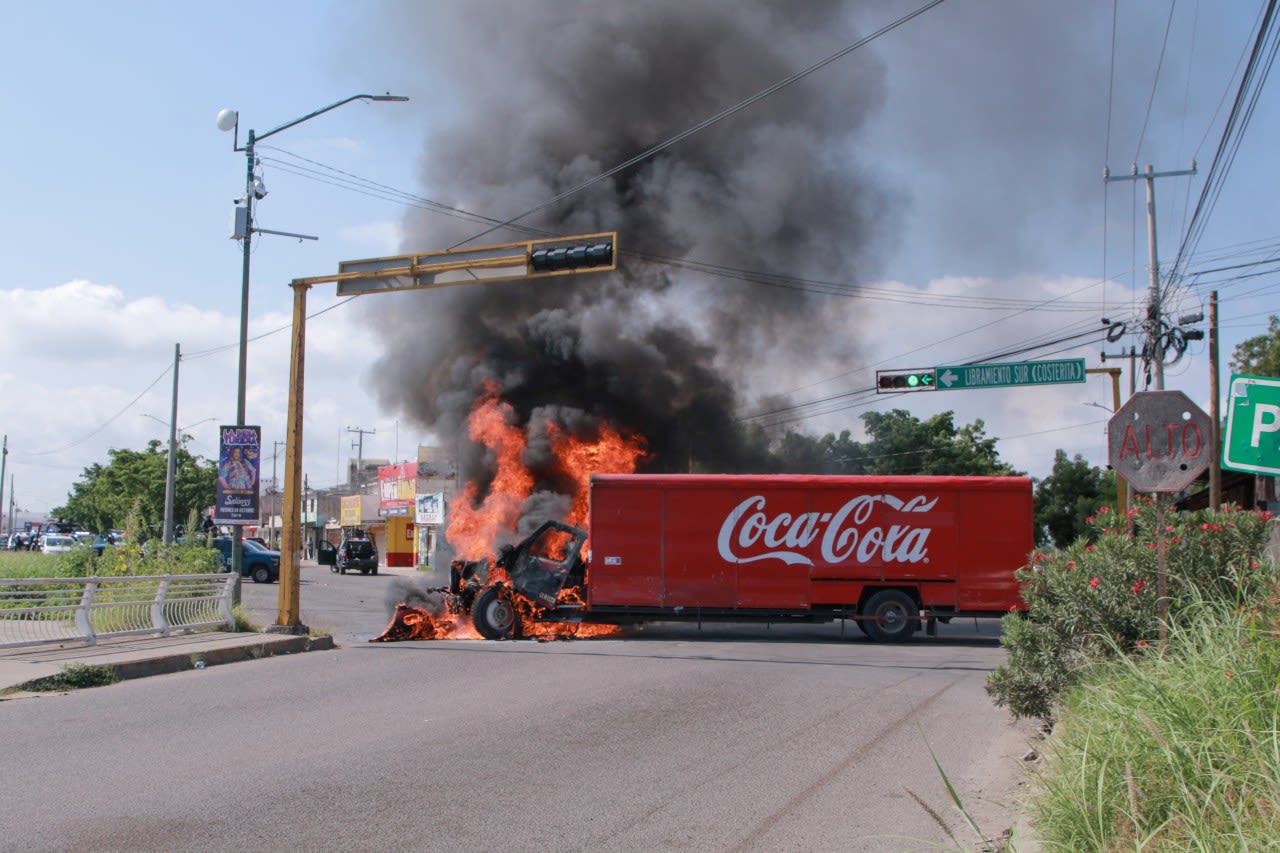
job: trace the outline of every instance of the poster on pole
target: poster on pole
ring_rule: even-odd
[[[259,514],[260,426],[220,426],[220,442],[215,495],[214,523],[221,525],[258,524]]]
[[[416,495],[415,514],[415,523],[419,525],[432,525],[439,526],[444,524],[444,496],[443,492]]]

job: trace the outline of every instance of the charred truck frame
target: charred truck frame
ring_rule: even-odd
[[[995,616],[1025,608],[1015,575],[1033,549],[1032,484],[1024,477],[919,477],[756,475],[593,475],[591,483],[589,530],[549,520],[517,545],[504,548],[489,572],[484,561],[454,564],[445,603],[453,616],[469,616],[480,636],[493,639],[521,636],[523,627],[542,622],[624,625],[655,621],[824,622],[851,618],[874,641],[891,642],[909,639],[921,626],[957,616]]]

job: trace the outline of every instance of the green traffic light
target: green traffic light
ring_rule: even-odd
[[[914,388],[921,384],[921,379],[919,375],[915,374],[911,374],[907,376],[907,383],[908,387]]]

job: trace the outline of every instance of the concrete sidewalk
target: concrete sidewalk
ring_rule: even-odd
[[[27,694],[23,686],[59,674],[68,665],[81,664],[110,667],[121,680],[175,672],[196,668],[198,662],[211,666],[272,656],[335,648],[331,636],[302,636],[272,633],[231,633],[220,630],[171,635],[167,637],[154,636],[101,639],[94,645],[87,645],[82,641],[68,641],[0,650],[0,701]]]

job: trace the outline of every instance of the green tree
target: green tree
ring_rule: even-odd
[[[1114,473],[1092,466],[1078,453],[1070,460],[1062,449],[1057,449],[1051,474],[1036,483],[1034,501],[1036,545],[1052,544],[1060,548],[1065,547],[1090,531],[1089,520],[1104,505],[1114,505],[1116,486]]]
[[[922,421],[901,408],[887,412],[867,412],[862,415],[866,430],[872,439],[863,464],[866,473],[878,474],[991,476],[1018,474],[1011,467],[1000,461],[995,445],[997,439],[985,437],[983,420],[956,429],[953,411],[944,412]]]
[[[1236,373],[1274,377],[1280,377],[1280,318],[1271,314],[1268,333],[1245,340],[1236,346],[1231,361],[1232,370]]]
[[[862,473],[864,461],[869,452],[862,444],[853,440],[849,430],[844,430],[838,435],[830,433],[818,438],[790,431],[778,444],[774,452],[778,471],[786,473],[851,474]]]
[[[143,530],[158,530],[163,523],[165,488],[167,469],[167,451],[159,440],[152,440],[145,451],[113,449],[109,451],[110,461],[105,465],[96,463],[85,469],[80,480],[74,483],[66,505],[53,510],[54,515],[98,531],[123,527],[131,512],[136,512]],[[185,445],[190,436],[183,436],[175,455],[174,518],[179,523],[193,512],[200,513],[215,500],[216,464],[187,452]]]

